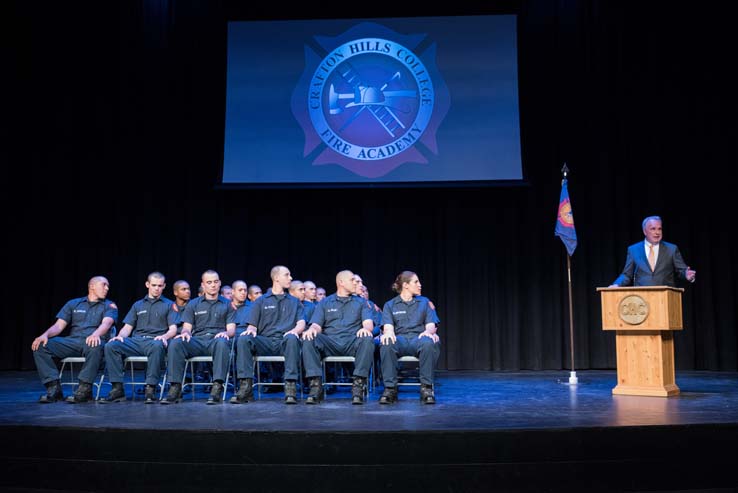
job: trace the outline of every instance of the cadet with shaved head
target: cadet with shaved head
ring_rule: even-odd
[[[303,359],[306,376],[309,380],[310,390],[306,403],[315,405],[323,398],[322,381],[322,356],[353,356],[355,360],[352,390],[352,404],[362,404],[367,379],[372,365],[374,348],[372,333],[373,325],[370,311],[364,300],[355,294],[356,286],[353,273],[347,269],[338,273],[336,277],[337,291],[318,304],[312,317],[310,327],[303,335]]]
[[[159,272],[151,272],[146,279],[147,296],[134,303],[123,321],[124,325],[119,334],[111,339],[104,347],[106,370],[113,389],[101,403],[110,403],[125,400],[124,383],[124,358],[131,356],[146,356],[148,360],[146,369],[145,392],[145,404],[154,403],[156,386],[160,381],[165,362],[167,341],[176,336],[176,324],[178,317],[174,302],[162,296],[165,286],[165,276]]]
[[[231,344],[229,339],[235,335],[235,312],[229,300],[219,295],[221,281],[217,272],[212,270],[206,270],[201,277],[201,285],[204,294],[187,304],[183,316],[183,327],[180,335],[176,336],[169,345],[168,356],[168,376],[171,383],[168,394],[160,403],[168,405],[181,401],[181,384],[187,359],[196,356],[211,356],[213,361],[213,383],[207,404],[216,404],[222,401],[223,387],[228,370]]]
[[[296,383],[299,376],[300,336],[304,329],[303,308],[299,300],[288,293],[292,279],[289,268],[279,265],[272,268],[270,274],[273,284],[267,293],[257,299],[251,308],[247,321],[247,329],[236,338],[237,355],[236,362],[239,389],[236,395],[231,399],[231,403],[242,404],[253,400],[254,355],[269,356],[280,355],[285,357],[284,385],[285,384],[285,404],[297,404]]]
[[[109,282],[104,276],[95,276],[89,280],[87,296],[73,299],[67,302],[58,313],[56,322],[32,342],[32,350],[37,369],[42,382],[46,387],[46,394],[39,399],[40,403],[51,403],[64,398],[59,380],[59,371],[53,359],[77,356],[82,356],[86,358],[79,374],[79,385],[73,395],[67,398],[67,402],[74,403],[86,402],[92,399],[92,382],[96,379],[103,356],[103,345],[108,338],[118,316],[118,308],[114,302],[106,299],[109,288]],[[57,337],[67,326],[71,330],[68,337]]]

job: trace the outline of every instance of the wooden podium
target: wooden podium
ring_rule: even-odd
[[[650,286],[646,287],[628,287],[596,288],[601,293],[602,309],[602,330],[616,330],[617,372],[618,385],[611,390],[613,394],[649,396],[672,396],[680,393],[675,381],[674,348],[673,331],[683,329],[681,295],[684,289],[665,286]]]

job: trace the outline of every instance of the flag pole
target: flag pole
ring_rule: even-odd
[[[572,288],[571,271],[571,256],[567,254],[567,263],[568,285],[569,307],[569,318],[570,340],[571,368],[569,380],[569,384],[575,385],[578,384],[578,380],[575,369],[574,362],[574,336],[573,313]]]
[[[571,255],[567,252],[567,267],[568,289],[569,321],[570,343],[570,360],[571,364],[570,369],[570,374],[568,383],[571,385],[578,385],[578,378],[575,371],[574,354],[574,334],[573,311],[572,281],[571,274]],[[566,180],[569,169],[565,162],[563,168],[562,166],[563,179]]]

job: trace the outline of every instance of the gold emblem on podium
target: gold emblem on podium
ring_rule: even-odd
[[[647,302],[642,297],[635,295],[630,295],[625,297],[619,302],[618,313],[621,320],[630,325],[637,325],[642,323],[648,317],[649,309]]]

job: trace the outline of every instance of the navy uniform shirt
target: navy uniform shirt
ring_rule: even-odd
[[[309,324],[315,309],[316,305],[316,303],[314,303],[308,300],[306,300],[302,302],[304,310],[304,319],[307,325],[308,324]]]
[[[304,310],[302,305],[297,298],[287,293],[279,295],[273,294],[271,287],[265,294],[254,301],[247,320],[247,323],[256,327],[258,335],[269,337],[283,337],[285,333],[295,328],[298,321],[304,319]]]
[[[107,299],[90,302],[87,297],[73,299],[67,302],[57,314],[57,318],[65,321],[69,326],[71,336],[82,336],[86,337],[90,335],[101,325],[103,318],[108,317],[112,318],[116,323],[118,316],[118,309],[116,305],[113,301]],[[110,337],[112,327],[104,337],[105,338]]]
[[[183,322],[182,317],[184,313],[186,307],[189,302],[189,301],[182,306],[177,305],[175,301],[173,308],[177,315],[176,314],[176,319],[175,324],[177,325],[178,331],[178,333],[181,329]]]
[[[175,308],[176,304],[165,297],[151,298],[147,295],[146,297],[134,303],[122,323],[131,325],[134,329],[131,335],[142,336],[148,336],[155,337],[166,333],[170,325],[176,325],[179,315]]]
[[[230,300],[221,296],[214,300],[207,300],[203,295],[189,302],[186,306],[182,318],[183,322],[192,324],[192,335],[197,336],[210,334],[213,335],[226,330],[226,325],[235,322],[235,311],[231,305]]]
[[[364,320],[371,320],[372,316],[371,312],[365,300],[359,296],[353,295],[346,297],[340,297],[335,293],[321,300],[316,307],[313,315],[311,319],[311,324],[314,323],[322,327],[322,333],[328,336],[335,336],[342,339],[347,339],[351,337],[355,337]]]
[[[374,324],[373,335],[376,336],[380,334],[380,330],[382,318],[382,312],[374,302],[370,300],[367,300],[367,304],[372,314],[372,320]]]
[[[382,325],[390,324],[394,326],[396,335],[418,335],[425,330],[425,324],[432,323],[438,324],[440,321],[432,304],[429,299],[422,296],[415,296],[408,302],[403,301],[399,295],[389,301],[384,306],[382,321]]]
[[[237,306],[232,303],[232,304],[236,310],[235,320],[236,326],[236,333],[240,333],[247,329],[248,324],[247,322],[250,311],[253,306],[253,301],[246,299],[243,305]]]

